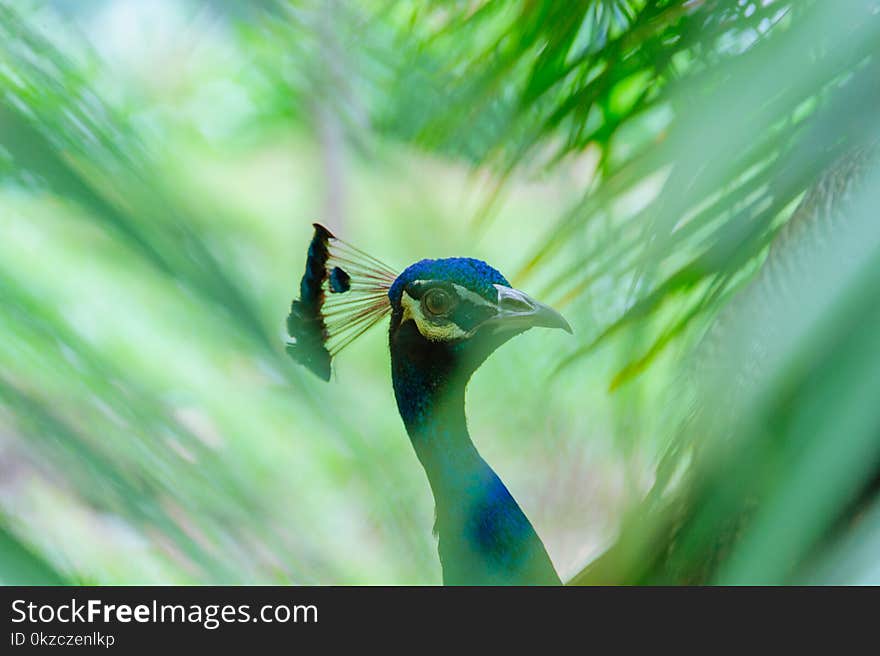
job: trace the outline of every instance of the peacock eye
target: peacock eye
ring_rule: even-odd
[[[435,288],[426,292],[423,298],[423,304],[428,313],[435,316],[447,314],[454,304],[454,299],[450,293],[442,289]]]

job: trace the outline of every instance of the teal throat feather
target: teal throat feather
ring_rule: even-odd
[[[540,538],[505,485],[480,455],[470,438],[465,420],[465,391],[469,367],[460,362],[456,344],[434,343],[425,344],[414,323],[409,322],[392,332],[391,341],[393,383],[399,410],[416,453],[426,472],[436,504],[436,531],[444,584],[453,585],[561,584]]]

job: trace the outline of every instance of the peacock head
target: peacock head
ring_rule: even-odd
[[[332,357],[390,311],[390,344],[394,377],[423,378],[434,383],[455,377],[465,382],[470,375],[494,350],[514,336],[534,327],[558,328],[571,332],[570,326],[559,313],[511,286],[501,273],[481,260],[466,258],[426,259],[413,264],[398,275],[391,268],[334,236],[325,228],[316,224],[300,288],[300,298],[294,301],[287,322],[291,341],[286,349],[294,358],[324,379],[330,379],[330,364]]]
[[[390,343],[393,357],[396,350],[436,354],[449,360],[467,376],[492,352],[511,338],[534,327],[558,328],[571,332],[569,324],[557,311],[512,287],[501,273],[480,259],[454,258],[422,260],[408,267],[395,279],[388,292],[391,305]]]

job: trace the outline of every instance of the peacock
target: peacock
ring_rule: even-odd
[[[542,541],[505,484],[481,456],[468,433],[465,411],[465,392],[469,379],[490,354],[510,339],[534,327],[558,328],[571,333],[571,327],[557,311],[512,287],[500,272],[479,259],[460,257],[420,260],[399,273],[337,237],[320,224],[314,224],[314,235],[310,243],[298,299],[293,300],[286,324],[291,339],[285,348],[292,358],[326,381],[330,379],[332,357],[390,312],[389,344],[393,389],[399,413],[417,456],[426,473],[435,503],[435,529],[444,585],[557,585],[561,583]]]

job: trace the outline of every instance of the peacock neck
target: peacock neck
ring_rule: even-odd
[[[414,385],[410,377],[410,392],[415,387],[418,402],[398,404],[404,423],[414,449],[427,475],[437,505],[438,519],[445,514],[447,504],[459,504],[463,495],[472,481],[495,476],[490,467],[480,455],[469,434],[465,414],[465,385],[433,385],[426,382]]]
[[[478,452],[469,435],[465,415],[465,389],[469,375],[454,367],[455,357],[423,358],[434,347],[427,347],[416,353],[392,349],[392,375],[398,407],[414,449],[427,475],[436,505],[435,531],[438,537],[438,546],[445,584],[556,584],[560,582],[541,542],[528,520],[501,480]]]

